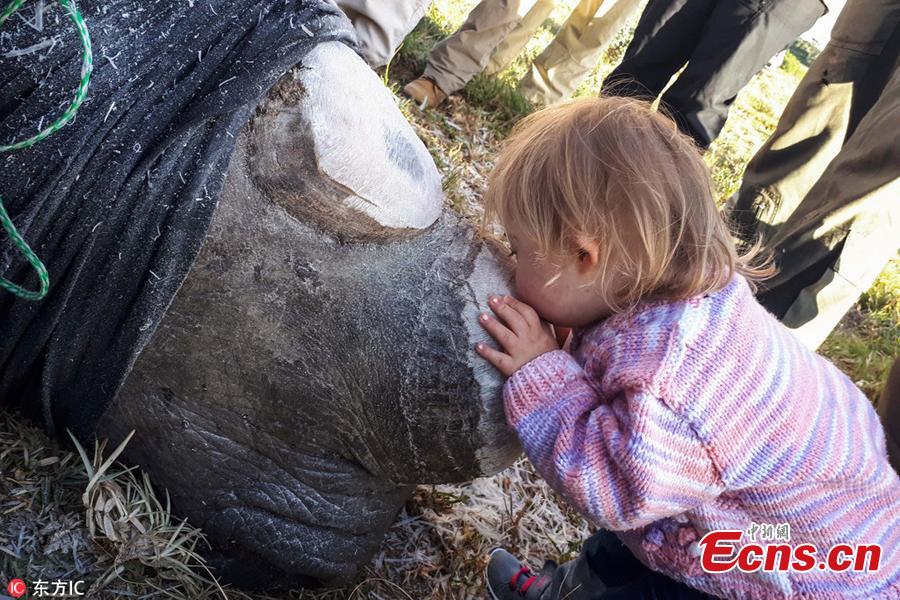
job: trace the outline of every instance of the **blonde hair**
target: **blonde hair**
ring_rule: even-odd
[[[536,112],[519,122],[507,140],[490,179],[485,198],[485,228],[497,216],[502,223],[514,222],[537,246],[544,259],[574,254],[578,238],[599,244],[601,289],[610,290],[604,302],[617,313],[641,301],[653,299],[676,300],[713,292],[725,286],[735,271],[754,281],[770,274],[770,268],[750,266],[754,252],[739,256],[730,232],[715,204],[709,171],[691,138],[679,132],[671,119],[651,109],[648,103],[630,98],[610,97],[575,101]]]

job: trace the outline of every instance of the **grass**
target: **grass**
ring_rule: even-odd
[[[842,321],[820,348],[820,352],[828,357],[853,379],[858,386],[873,400],[877,400],[894,360],[900,353],[900,282],[900,258],[891,261],[869,291],[862,296],[859,302]]]
[[[0,412],[0,586],[15,575],[29,581],[57,578],[88,581],[98,598],[271,598],[316,600],[410,598],[418,600],[464,599],[483,596],[482,573],[489,549],[503,544],[538,566],[547,558],[563,561],[574,557],[590,529],[522,460],[500,474],[464,484],[419,487],[387,535],[378,553],[352,586],[334,590],[286,592],[277,596],[250,595],[220,586],[206,570],[201,557],[205,541],[201,531],[174,517],[145,474],[115,462],[121,447],[108,452],[105,447],[63,449],[17,418]],[[574,0],[561,3],[514,64],[494,77],[478,76],[442,110],[423,112],[401,97],[398,104],[430,151],[443,175],[448,204],[469,219],[480,220],[480,202],[495,155],[512,124],[533,109],[515,89],[528,63],[552,38]],[[894,357],[900,354],[900,260],[894,260],[823,345],[821,352],[844,370],[874,401]],[[747,161],[775,127],[778,116],[816,50],[801,45],[789,54],[782,68],[764,70],[738,95],[725,130],[706,155],[721,203],[735,192]],[[421,73],[431,47],[462,22],[476,0],[436,0],[382,76],[394,91]],[[608,47],[603,60],[576,92],[576,96],[595,95],[603,78],[622,56],[630,35],[627,26]]]
[[[43,432],[24,423],[14,416],[0,412],[0,547],[0,580],[3,584],[15,575],[29,582],[60,579],[87,582],[83,589],[89,597],[110,598],[158,596],[188,600],[225,597],[226,593],[206,569],[198,553],[205,541],[202,531],[172,517],[168,503],[159,500],[146,474],[117,464],[115,460],[129,440],[107,454],[103,443],[96,445],[90,452],[76,443],[74,451],[63,449],[46,438]]]

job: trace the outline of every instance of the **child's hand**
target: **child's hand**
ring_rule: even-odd
[[[536,312],[528,305],[510,296],[490,296],[489,304],[497,318],[483,312],[479,319],[480,323],[500,345],[503,352],[494,349],[483,343],[476,344],[476,351],[502,373],[507,378],[527,363],[540,355],[560,348],[550,324],[542,321]]]

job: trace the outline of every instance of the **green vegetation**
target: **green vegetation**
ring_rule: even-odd
[[[793,55],[803,66],[808,68],[820,53],[820,49],[808,41],[801,39],[797,39],[789,48],[789,54]]]
[[[900,259],[894,259],[885,269],[869,291],[862,296],[857,306],[853,308],[822,346],[820,352],[831,359],[859,385],[871,399],[876,400],[894,360],[900,353]]]
[[[798,79],[802,77],[805,73],[807,68],[802,63],[793,53],[788,52],[784,57],[784,60],[780,67],[782,70]]]

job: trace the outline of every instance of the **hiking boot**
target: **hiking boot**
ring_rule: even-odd
[[[447,94],[442,91],[432,79],[421,77],[406,85],[403,89],[403,92],[412,99],[422,109],[435,108],[447,100]]]
[[[551,600],[551,583],[558,566],[552,561],[547,561],[539,574],[535,575],[513,555],[500,548],[491,551],[489,564],[486,569],[487,588],[490,600]]]

